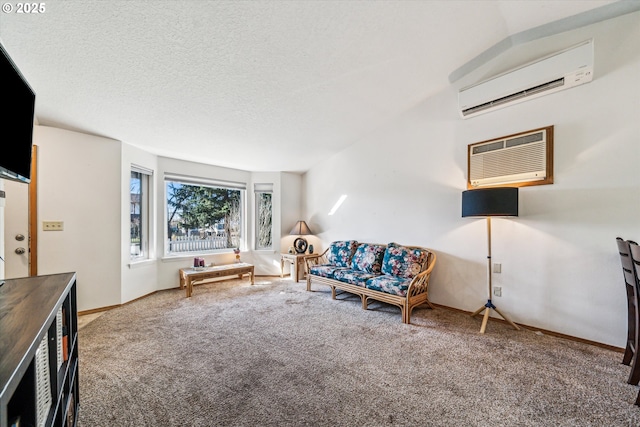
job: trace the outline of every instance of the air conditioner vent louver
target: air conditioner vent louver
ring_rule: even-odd
[[[491,151],[499,150],[504,148],[504,141],[499,141],[495,142],[481,145],[475,146],[472,148],[473,152],[474,155],[483,153]]]
[[[537,132],[535,133],[519,137],[508,139],[506,141],[506,147],[513,147],[524,144],[528,144],[532,142],[544,141],[544,136],[543,132]]]
[[[564,78],[559,79],[518,92],[511,95],[500,98],[472,108],[466,109],[462,111],[463,116],[467,116],[471,114],[478,113],[484,110],[493,109],[503,105],[517,101],[519,99],[524,98],[538,94],[542,94],[543,92],[555,89],[564,85]]]
[[[514,175],[525,173],[538,173],[540,177],[544,177],[545,163],[545,143],[533,143],[522,147],[517,150],[511,150],[507,149],[486,153],[482,156],[472,156],[472,171],[471,180],[475,181],[483,179]]]
[[[578,45],[518,68],[477,84],[461,89],[458,95],[460,113],[463,118],[467,118],[479,114],[583,84],[591,81],[593,77],[593,40],[588,40]]]

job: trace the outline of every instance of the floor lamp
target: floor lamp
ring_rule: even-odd
[[[518,188],[514,187],[495,187],[493,188],[486,188],[464,191],[462,194],[462,217],[486,217],[487,226],[488,246],[487,264],[488,268],[487,278],[488,280],[488,299],[486,304],[482,306],[471,315],[473,317],[484,311],[484,316],[480,331],[484,335],[491,310],[495,311],[506,321],[517,330],[521,329],[498,309],[492,302],[491,298],[492,294],[492,273],[491,250],[491,217],[496,216],[518,216]]]

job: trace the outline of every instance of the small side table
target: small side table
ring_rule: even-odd
[[[301,264],[306,268],[304,258],[307,254],[299,254],[295,253],[293,254],[285,253],[281,253],[281,279],[284,275],[284,267],[285,261],[292,263],[295,267],[295,274],[294,278],[295,282],[299,282],[299,265]]]

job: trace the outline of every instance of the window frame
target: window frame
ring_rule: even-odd
[[[260,251],[268,251],[273,250],[274,246],[273,232],[274,228],[273,219],[273,183],[254,183],[254,203],[255,207],[254,212],[254,221],[255,225],[254,230],[254,240],[255,250]],[[271,208],[270,212],[271,218],[271,242],[269,246],[261,247],[259,244],[259,238],[260,234],[259,230],[260,224],[260,196],[263,194],[270,194],[271,200]]]
[[[163,225],[164,247],[164,256],[169,258],[184,257],[189,257],[198,254],[207,254],[233,252],[234,247],[228,247],[217,249],[198,249],[190,251],[170,251],[170,237],[168,227],[168,213],[169,209],[168,202],[169,195],[167,189],[168,182],[174,182],[183,185],[218,188],[230,190],[238,190],[240,198],[239,203],[240,217],[238,225],[238,231],[239,235],[238,240],[240,250],[245,250],[247,246],[246,225],[247,218],[246,199],[246,191],[247,187],[246,183],[184,175],[172,173],[165,173],[163,179],[164,193],[164,221]]]
[[[130,201],[129,212],[130,230],[129,237],[129,261],[134,262],[144,261],[151,258],[151,194],[153,171],[148,169],[131,163],[129,178],[129,186],[130,190],[129,195]],[[140,175],[139,206],[140,211],[139,216],[140,223],[139,227],[140,241],[139,246],[140,250],[140,254],[134,255],[131,250],[133,244],[131,232],[132,226],[131,216],[135,214],[135,204],[132,199],[133,193],[131,193],[133,176],[134,173]]]

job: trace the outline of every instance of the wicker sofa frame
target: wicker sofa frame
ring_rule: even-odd
[[[311,284],[317,284],[326,285],[331,288],[332,299],[336,300],[337,290],[360,296],[363,310],[367,310],[370,300],[374,300],[386,303],[400,308],[402,316],[402,322],[406,324],[410,324],[411,313],[415,307],[425,304],[434,309],[428,297],[428,288],[430,277],[436,262],[436,254],[431,249],[415,246],[404,246],[409,249],[418,249],[428,251],[428,257],[423,268],[413,279],[409,285],[405,296],[396,295],[317,275],[311,274],[311,268],[315,265],[319,265],[328,264],[327,255],[329,248],[320,254],[307,255],[305,259],[307,275],[307,291],[311,291]]]

